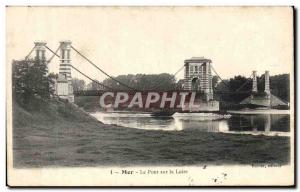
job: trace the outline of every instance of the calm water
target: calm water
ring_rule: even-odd
[[[113,124],[135,129],[153,130],[170,131],[195,130],[205,132],[218,132],[232,134],[250,134],[255,135],[278,136],[290,136],[290,114],[233,114],[224,116],[215,114],[199,114],[195,113],[191,114],[177,113],[170,117],[153,117],[148,114],[139,114],[123,112],[106,113],[98,112],[91,115],[106,124]]]

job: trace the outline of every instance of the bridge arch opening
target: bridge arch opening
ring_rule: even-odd
[[[200,81],[198,77],[194,77],[191,82],[191,87],[192,91],[196,91],[199,90],[200,85]]]

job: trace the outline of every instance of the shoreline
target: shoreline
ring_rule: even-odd
[[[290,116],[291,112],[290,110],[277,110],[271,109],[273,110],[228,110],[227,113],[232,114],[289,114]]]

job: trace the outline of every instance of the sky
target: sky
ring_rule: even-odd
[[[184,60],[193,57],[204,57],[212,60],[213,66],[222,78],[228,78],[238,75],[250,76],[253,70],[257,71],[259,76],[269,69],[271,75],[293,72],[293,15],[292,8],[285,7],[145,7],[7,7],[6,12],[6,57],[8,67],[13,59],[20,60],[24,58],[33,47],[35,41],[45,41],[51,49],[56,50],[60,41],[67,40],[72,41],[72,45],[80,51],[98,66],[108,73],[114,76],[125,74],[134,74],[143,73],[147,74],[168,73],[173,74],[184,64]],[[98,71],[74,52],[72,52],[72,64],[93,78],[102,80],[106,77]],[[49,71],[58,73],[59,60],[55,58],[49,65]],[[176,76],[178,80],[183,78],[183,70]],[[77,73],[72,71],[73,77],[84,78]],[[47,53],[48,59],[52,53]]]

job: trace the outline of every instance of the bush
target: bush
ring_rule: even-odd
[[[13,61],[12,66],[12,86],[13,96],[17,103],[26,108],[31,106],[33,101],[36,99],[44,100],[50,98],[51,94],[53,94],[52,86],[53,82],[52,78],[54,78],[52,74],[48,75],[48,69],[46,60],[40,60],[37,59],[33,60],[29,60]]]

